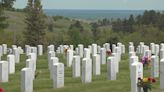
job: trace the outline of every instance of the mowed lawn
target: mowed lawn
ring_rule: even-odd
[[[65,85],[63,88],[57,89],[53,89],[53,83],[51,79],[50,79],[48,67],[47,54],[46,54],[42,56],[38,56],[37,63],[37,71],[35,72],[40,72],[38,76],[34,81],[34,92],[130,92],[130,77],[129,70],[128,55],[126,54],[122,56],[122,59],[119,65],[119,72],[117,75],[117,80],[113,81],[107,80],[107,67],[106,65],[102,65],[101,68],[101,75],[99,76],[93,76],[92,78],[92,82],[87,84],[82,84],[81,82],[81,78],[72,78],[72,75],[71,68],[65,67]],[[0,87],[3,88],[4,92],[21,92],[21,87],[20,89],[21,82],[21,78],[20,74],[21,69],[25,67],[25,60],[28,58],[24,55],[21,55],[21,62],[18,64],[16,64],[16,73],[11,75],[9,75],[9,82],[7,83],[0,83]],[[164,92],[164,90],[160,90],[159,87],[159,79],[157,79],[157,81],[153,86],[153,90],[150,92]],[[66,60],[65,60],[63,55],[58,55],[60,63],[61,62],[66,63]],[[150,73],[149,70],[144,70],[144,76],[149,76]],[[6,60],[6,56],[3,56],[3,60]]]

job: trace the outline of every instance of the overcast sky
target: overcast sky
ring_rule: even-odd
[[[148,10],[152,9],[159,10],[164,10],[164,0],[42,0],[42,4],[44,9],[98,9],[113,10],[117,9],[118,10],[143,10],[147,9]],[[24,8],[26,5],[28,0],[16,0],[15,4],[14,5],[15,8]]]

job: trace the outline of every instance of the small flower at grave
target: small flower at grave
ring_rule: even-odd
[[[3,90],[0,86],[0,92],[3,92]]]
[[[143,78],[143,82],[148,82],[148,78]]]
[[[68,48],[64,49],[64,52],[67,53],[68,49],[66,49]]]
[[[149,76],[148,81],[151,81],[153,79],[150,77]]]
[[[111,54],[113,53],[109,50],[105,52],[107,53],[106,54],[109,56],[113,55]]]
[[[153,78],[152,81],[154,83],[157,81]]]
[[[149,77],[147,78],[142,78],[144,79],[138,78],[138,84],[137,82],[138,87],[144,88],[142,89],[144,90],[142,91],[147,92],[152,89],[152,84],[156,82],[156,79],[154,78]]]
[[[140,76],[138,79],[139,80],[141,80]]]
[[[151,65],[151,57],[143,56],[145,57],[142,57],[140,62],[143,64],[143,67],[150,67]]]

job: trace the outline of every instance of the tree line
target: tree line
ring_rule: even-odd
[[[104,18],[104,19],[89,23],[86,26],[86,22],[85,24],[81,21],[77,20],[73,20],[59,16],[55,16],[51,18],[54,20],[52,23],[47,24],[46,21],[47,17],[44,15],[41,2],[40,0],[28,0],[27,6],[22,11],[26,14],[25,21],[24,19],[26,26],[26,31],[23,32],[24,36],[24,44],[28,44],[34,46],[38,45],[39,44],[44,44],[42,45],[54,43],[55,44],[71,44],[76,45],[82,42],[85,46],[94,42],[97,43],[104,43],[106,42],[115,43],[119,41],[129,41],[129,39],[134,39],[131,37],[138,37],[142,38],[142,36],[145,37],[150,37],[151,33],[158,34],[163,36],[163,33],[161,33],[164,29],[164,13],[160,11],[151,10],[147,10],[141,15],[135,16],[134,18],[134,15],[130,15],[129,18],[121,19],[119,18],[115,20]],[[2,0],[1,4],[0,5],[0,30],[6,29],[8,24],[6,21],[7,17],[4,15],[4,11],[7,10],[14,10],[12,6],[15,0]],[[54,32],[55,35],[56,33],[56,38],[54,37],[53,36],[51,40],[46,38],[46,36],[49,37],[46,30],[49,30],[50,34],[54,30],[54,26],[53,22],[56,22],[62,19],[67,20],[72,22],[67,30],[68,31]],[[152,41],[150,40],[152,39],[144,38],[140,40],[147,41]],[[162,41],[160,36],[156,38]],[[137,42],[135,39],[133,40]],[[145,39],[147,40],[142,40]]]

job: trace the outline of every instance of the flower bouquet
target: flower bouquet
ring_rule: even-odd
[[[113,53],[109,50],[106,51],[107,56],[111,56],[112,54]]]
[[[138,78],[138,84],[137,82],[138,87],[142,87],[144,92],[147,92],[152,89],[152,83],[155,83],[156,82],[155,78],[154,78],[148,77],[150,78],[142,78],[144,79]]]
[[[142,56],[141,62],[143,65],[143,67],[147,67],[147,68],[151,66],[151,57],[144,56],[143,58]]]

